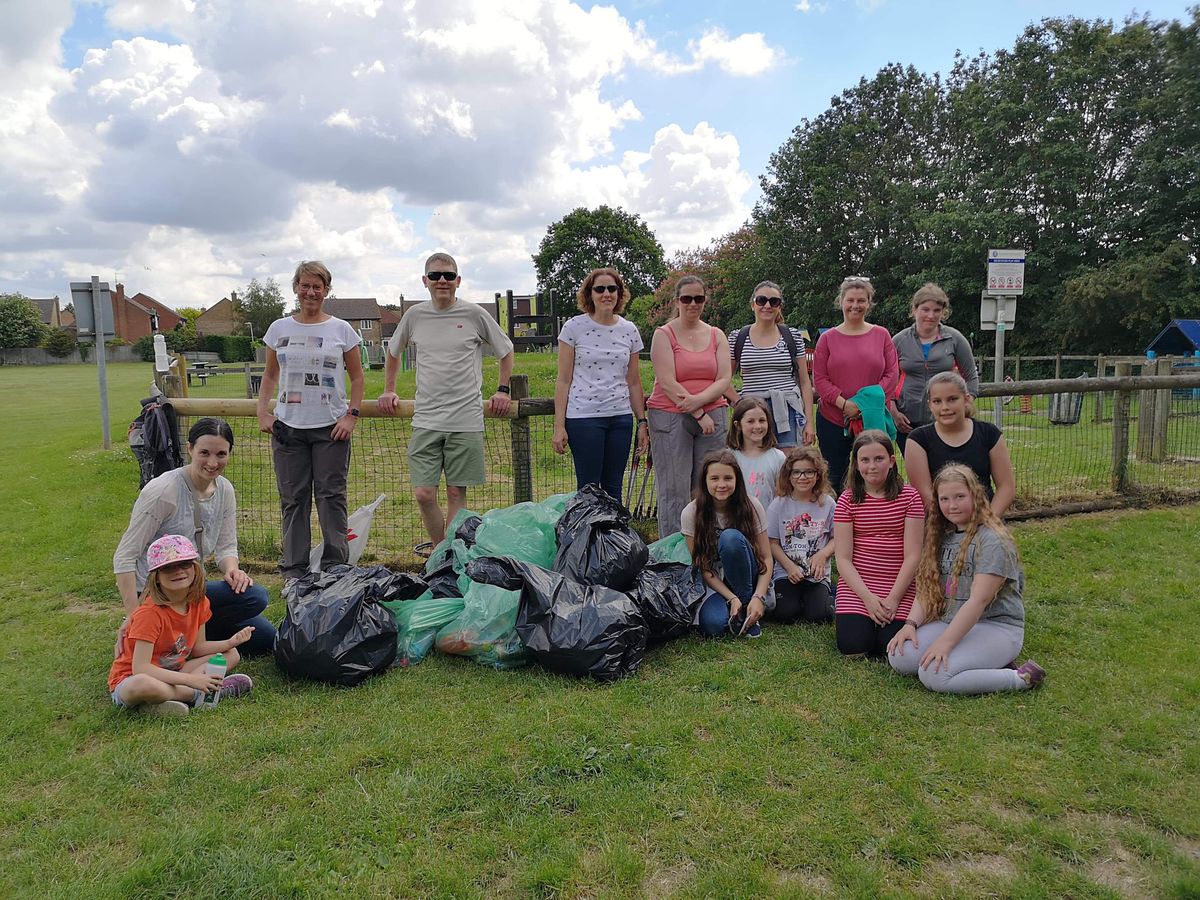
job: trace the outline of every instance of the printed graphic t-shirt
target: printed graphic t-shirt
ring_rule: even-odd
[[[122,646],[121,653],[111,667],[108,684],[110,692],[125,678],[132,674],[132,659],[135,645],[139,640],[153,643],[152,661],[155,666],[174,671],[180,671],[190,655],[200,629],[211,617],[210,603],[206,597],[198,603],[189,605],[185,614],[180,614],[168,606],[160,606],[146,599],[133,613]]]
[[[810,559],[828,545],[832,538],[834,521],[835,502],[831,496],[822,496],[817,503],[796,500],[785,496],[776,498],[767,509],[767,524],[768,538],[779,541],[782,549],[787,557],[807,574]],[[774,579],[788,578],[781,564],[776,561],[773,575]],[[824,582],[830,584],[830,567],[826,564]]]
[[[272,322],[263,338],[264,343],[276,352],[280,370],[280,380],[275,412],[278,419],[293,428],[308,429],[330,426],[347,413],[344,354],[361,343],[361,339],[349,323],[335,317],[313,324],[304,324],[289,316]]]

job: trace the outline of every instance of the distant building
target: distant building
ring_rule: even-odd
[[[113,310],[114,331],[117,337],[129,343],[134,343],[141,338],[152,334],[172,331],[178,325],[184,321],[176,312],[148,295],[140,292],[130,297],[125,295],[125,285],[117,282],[115,291],[111,294]]]
[[[56,296],[49,299],[31,298],[30,302],[37,308],[41,316],[42,324],[55,329],[65,327],[59,307],[60,299]],[[74,323],[73,316],[70,323]]]
[[[211,335],[230,336],[246,324],[243,318],[238,312],[236,305],[237,301],[236,292],[231,292],[230,297],[221,299],[218,303],[204,311],[196,320],[196,331],[198,335]]]
[[[325,300],[323,308],[325,312],[349,323],[360,336],[369,362],[374,363],[382,362],[383,346],[383,334],[381,310],[375,298],[330,298]]]

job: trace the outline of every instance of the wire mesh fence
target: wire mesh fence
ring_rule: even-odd
[[[982,420],[994,420],[992,394],[1002,398],[1000,425],[1005,434],[1016,473],[1015,516],[1045,511],[1068,511],[1071,504],[1123,503],[1146,498],[1169,501],[1200,498],[1200,373],[1171,378],[1078,379],[1076,394],[1047,394],[1047,383],[1064,387],[1064,382],[1027,382],[986,385],[975,414]],[[354,433],[348,494],[350,512],[386,493],[372,524],[370,544],[373,557],[408,568],[420,562],[413,549],[427,538],[411,491],[406,450],[411,433],[410,418],[364,416]],[[467,507],[480,513],[524,499],[537,500],[576,488],[571,456],[552,452],[552,403],[546,399],[522,400],[518,419],[485,419],[486,484],[469,489]],[[235,450],[226,473],[237,489],[240,545],[244,557],[269,566],[279,555],[280,513],[268,435],[260,433],[245,401],[192,400],[179,401],[181,431],[185,434],[195,416],[217,413],[212,404],[225,404],[221,412],[235,432]],[[644,463],[626,477],[633,477],[633,503],[646,521],[643,531],[653,535],[652,510],[655,488],[652,471]],[[230,414],[229,404],[243,404],[244,414]],[[320,540],[314,513],[314,540]]]

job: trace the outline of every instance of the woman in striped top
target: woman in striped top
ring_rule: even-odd
[[[740,395],[731,387],[727,395],[732,405],[746,395],[763,399],[771,410],[778,446],[786,449],[801,443],[811,446],[816,440],[812,418],[813,396],[806,359],[805,342],[800,332],[784,323],[782,291],[773,281],[764,281],[755,286],[750,303],[755,319],[753,323],[728,336],[734,372],[741,370],[743,381]]]
[[[834,543],[839,577],[835,608],[835,636],[840,653],[855,656],[883,656],[889,642],[904,625],[915,596],[914,578],[920,558],[923,537],[924,511],[921,495],[901,478],[897,470],[893,443],[883,431],[865,430],[853,441],[847,488],[837,500],[834,517]]]

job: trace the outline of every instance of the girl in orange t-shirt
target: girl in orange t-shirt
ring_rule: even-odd
[[[107,681],[114,705],[125,709],[142,708],[151,714],[183,716],[209,692],[219,690],[222,698],[236,697],[251,691],[252,679],[243,674],[221,676],[205,673],[204,667],[212,654],[224,654],[227,671],[235,667],[240,658],[235,648],[249,640],[255,628],[247,626],[225,641],[206,641],[203,625],[211,615],[197,552],[191,540],[181,535],[164,535],[151,544],[147,552],[149,575],[141,605],[134,612]]]

